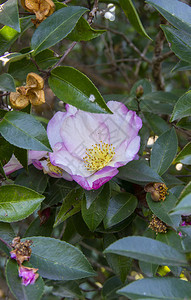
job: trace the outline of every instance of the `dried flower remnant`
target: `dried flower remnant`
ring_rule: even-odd
[[[20,241],[20,237],[15,237],[13,240],[11,245],[13,249],[10,253],[11,254],[11,258],[16,260],[19,265],[20,265],[26,260],[27,262],[30,258],[31,254],[31,250],[30,246],[31,246],[32,242],[31,240],[27,240],[23,242]]]
[[[38,269],[26,267],[21,265],[19,268],[19,277],[23,278],[22,279],[22,284],[26,286],[30,284],[34,284],[36,280],[39,276],[39,274],[35,273],[39,270]]]
[[[35,106],[36,105],[40,105],[44,103],[45,103],[45,95],[43,90],[44,86],[44,81],[42,77],[35,73],[32,72],[27,75],[26,81],[26,85],[16,88],[16,92],[11,92],[10,95],[10,103],[13,108],[18,109],[22,109],[24,108],[30,103]]]
[[[151,196],[152,200],[157,202],[160,201],[164,201],[166,199],[166,195],[170,194],[168,193],[168,189],[164,183],[150,183],[146,185],[144,189],[146,192],[150,192],[151,194]]]
[[[167,231],[167,226],[158,218],[154,215],[152,215],[152,220],[150,222],[148,227],[152,229],[152,230],[156,232],[156,234],[161,233],[166,233]]]
[[[26,10],[36,15],[36,19],[32,19],[32,21],[38,28],[38,25],[54,12],[55,8],[54,2],[51,0],[21,0],[21,4],[24,8]]]

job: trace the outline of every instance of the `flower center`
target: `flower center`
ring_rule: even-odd
[[[49,169],[52,173],[58,174],[62,174],[63,172],[64,171],[60,168],[56,166],[52,165],[52,163],[51,163],[49,158],[47,158],[47,165]]]
[[[114,148],[112,144],[103,143],[101,140],[99,144],[92,145],[92,148],[86,149],[85,157],[83,157],[86,169],[89,171],[97,171],[105,167],[112,159],[115,154],[114,149],[115,151],[115,146]]]

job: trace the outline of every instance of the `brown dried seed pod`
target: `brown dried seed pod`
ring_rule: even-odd
[[[51,0],[21,0],[21,3],[24,8],[25,9],[30,12],[32,12],[36,14],[36,20],[32,20],[34,24],[35,23],[38,24],[43,21],[46,17],[50,15],[54,12],[55,8],[54,2]]]
[[[10,99],[9,97],[10,104],[13,108],[18,109],[23,109],[29,104],[29,100],[27,96],[21,94],[18,90],[18,89],[17,87],[16,92],[11,92],[10,95]]]
[[[31,104],[35,106],[36,105],[40,105],[45,103],[45,95],[43,90],[33,89],[32,89],[28,91],[27,95]]]
[[[33,88],[31,89],[36,89],[40,90],[44,88],[44,79],[42,77],[35,73],[32,72],[28,74],[26,80],[26,86],[29,88],[27,89]]]

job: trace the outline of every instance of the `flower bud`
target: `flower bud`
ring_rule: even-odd
[[[136,97],[139,98],[143,96],[144,92],[143,86],[141,85],[139,85],[136,90]]]
[[[30,284],[34,284],[36,280],[39,276],[40,275],[35,273],[39,270],[38,269],[26,267],[21,265],[19,268],[19,277],[23,278],[22,279],[22,284],[26,286]]]

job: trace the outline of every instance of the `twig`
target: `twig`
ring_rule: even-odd
[[[66,4],[72,1],[73,0],[66,0],[61,3]]]
[[[159,90],[163,90],[165,89],[164,80],[162,76],[162,71],[161,60],[158,58],[161,57],[161,53],[163,49],[163,45],[165,38],[163,31],[160,29],[159,33],[157,34],[155,46],[153,59],[152,62],[152,72],[153,78],[155,82],[158,91]]]
[[[8,96],[10,93],[11,92],[7,92],[0,94],[0,97]]]
[[[98,6],[99,0],[95,0],[94,3],[93,7],[89,14],[88,21],[89,24],[91,25],[93,21],[93,20],[95,17],[98,10]]]
[[[50,72],[61,64],[65,58],[67,56],[77,43],[78,42],[73,42],[70,46],[65,52],[63,55],[55,65],[49,70],[49,75],[50,73]]]
[[[135,77],[137,77],[142,63],[143,62],[139,60],[138,64],[137,62],[135,73],[134,72]],[[151,43],[151,41],[148,41],[148,42],[142,53],[143,56],[145,57],[146,54],[149,46]]]
[[[83,247],[94,252],[99,255],[103,257],[104,256],[102,252],[89,245],[85,244],[84,242],[80,241],[79,244]]]
[[[35,65],[37,69],[40,73],[44,73],[47,74],[48,72],[41,69],[40,68],[35,60],[31,57],[30,58],[31,62]]]
[[[100,264],[93,260],[94,259],[88,258],[88,261],[95,267],[99,268],[99,269],[103,268],[109,272],[111,273],[115,273],[114,272],[110,267],[103,265]]]
[[[161,62],[170,57],[175,55],[173,51],[169,51],[155,58],[156,63],[157,62]]]
[[[118,31],[110,28],[108,27],[97,25],[96,26],[97,28],[104,29],[109,31],[113,33],[122,37],[129,45],[142,59],[143,60],[147,62],[149,64],[153,63],[142,53],[141,52],[131,41],[132,40],[129,40],[125,34]]]

